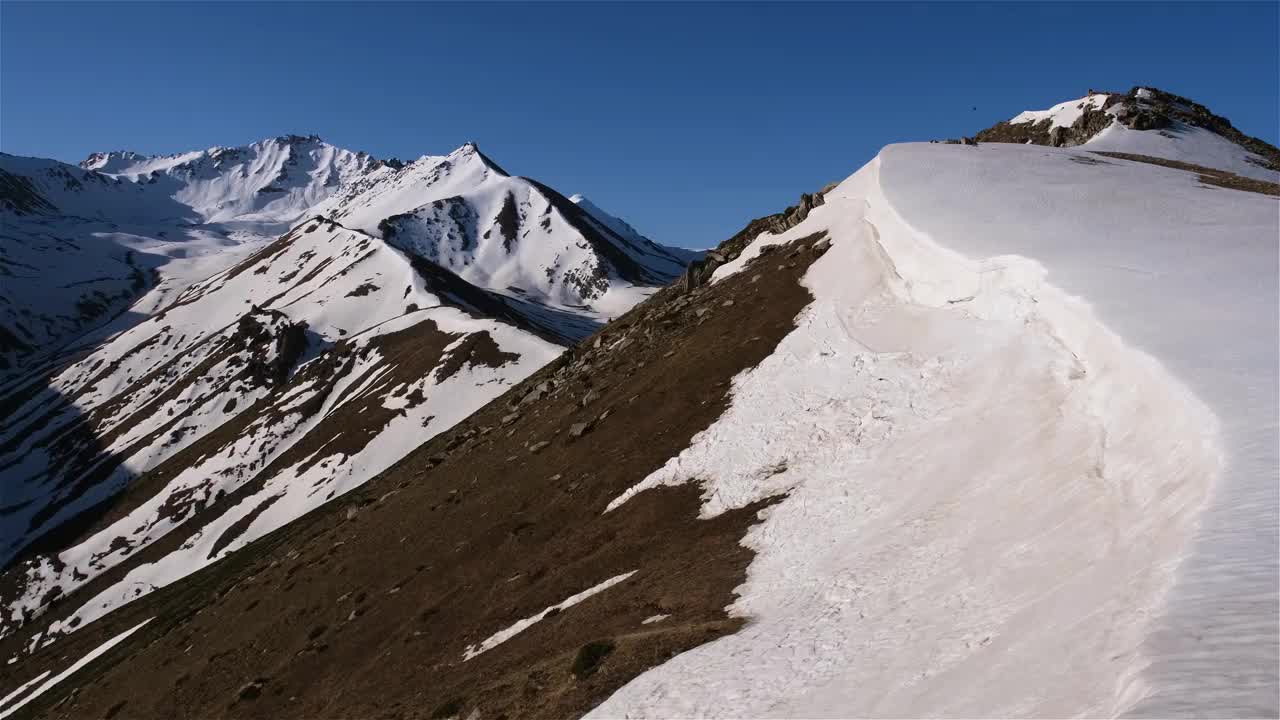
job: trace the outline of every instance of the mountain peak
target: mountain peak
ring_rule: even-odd
[[[77,165],[83,169],[110,173],[117,172],[116,167],[126,167],[147,160],[148,156],[133,151],[121,150],[91,153],[84,159]]]
[[[304,136],[295,134],[287,134],[278,136],[274,139],[280,143],[292,145],[311,143],[323,144],[324,142],[320,136],[316,134],[312,134]]]

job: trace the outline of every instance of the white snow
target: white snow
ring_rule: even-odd
[[[111,649],[150,622],[154,618],[150,618],[112,638],[88,653],[54,677],[45,681],[29,694],[21,695],[24,689],[33,683],[40,680],[48,675],[48,671],[23,685],[0,701],[0,719],[8,717],[31,701],[76,672],[80,669]],[[9,704],[14,698],[21,698],[16,702]]]
[[[1277,216],[1274,198],[1199,186],[1193,174],[1135,163],[1082,164],[1083,151],[990,143],[977,148],[941,145],[894,145],[832,192],[805,222],[778,237],[762,237],[714,277],[735,273],[761,246],[828,230],[834,245],[805,276],[815,298],[771,357],[734,380],[732,407],[680,455],[611,504],[611,509],[647,487],[703,481],[705,517],[786,492],[743,541],[757,553],[730,613],[752,619],[744,629],[679,656],[634,680],[593,711],[592,717],[1104,716],[1123,713],[1276,714]]]
[[[1110,96],[1106,94],[1092,94],[1082,98],[1068,101],[1055,105],[1047,110],[1036,111],[1032,110],[1024,111],[1010,120],[1010,124],[1036,123],[1051,119],[1051,128],[1072,126],[1084,113],[1087,108],[1100,109]]]
[[[661,622],[671,616],[668,614],[658,614],[645,618],[640,624],[645,625]]]
[[[464,651],[463,658],[465,662],[503,643],[546,617],[550,613],[562,611],[579,603],[586,599],[630,578],[637,571],[632,571],[611,578],[572,596],[557,604],[547,608],[533,616],[519,620],[511,626],[492,635],[477,645],[470,646]]]

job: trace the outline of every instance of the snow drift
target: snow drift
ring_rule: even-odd
[[[1193,174],[1119,161],[1100,162],[1082,151],[988,145],[895,145],[831,192],[805,222],[780,236],[763,236],[714,277],[729,275],[763,247],[826,230],[834,246],[806,275],[814,300],[772,357],[735,379],[732,408],[678,457],[615,501],[613,509],[652,486],[702,481],[706,516],[785,493],[746,541],[758,553],[730,614],[751,618],[746,629],[682,655],[634,680],[592,713],[599,717],[1097,716],[1133,713],[1274,714],[1276,692],[1276,204],[1271,197],[1199,187]]]

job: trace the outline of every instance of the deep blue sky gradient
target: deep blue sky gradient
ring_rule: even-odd
[[[130,149],[151,154],[249,142],[282,133],[318,134],[336,145],[402,158],[444,153],[471,139],[510,172],[535,177],[566,193],[582,192],[659,241],[694,247],[714,245],[749,220],[793,203],[798,195],[849,175],[889,142],[964,136],[1027,108],[1040,109],[1095,88],[1126,90],[1134,85],[1151,85],[1191,97],[1228,117],[1246,133],[1279,142],[1280,20],[1277,3],[1006,4],[571,4],[101,3],[79,4],[1,2],[0,7],[0,150],[77,162],[93,150]]]

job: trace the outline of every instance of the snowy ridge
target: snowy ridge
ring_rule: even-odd
[[[772,356],[734,381],[732,408],[678,457],[613,502],[611,511],[649,487],[703,481],[704,517],[786,492],[745,541],[757,554],[730,614],[752,618],[744,630],[674,658],[631,682],[592,712],[593,717],[964,716],[1103,716],[1130,712],[1275,714],[1275,451],[1255,457],[1263,435],[1275,440],[1275,393],[1237,421],[1241,390],[1276,384],[1275,329],[1261,336],[1229,319],[1246,306],[1275,316],[1275,270],[1276,202],[1267,196],[1199,188],[1193,174],[1127,163],[1074,162],[1088,153],[1044,148],[895,145],[831,192],[805,222],[779,236],[762,236],[714,276],[722,280],[767,246],[826,231],[834,244],[806,276],[815,299]],[[1251,537],[1196,534],[1213,483],[1224,508],[1247,502]],[[1187,268],[1187,248],[1237,248],[1216,256],[1214,277],[1239,276],[1241,291],[1211,290],[1202,268]],[[1222,548],[1264,561],[1252,577],[1184,586],[1174,580],[1234,568]],[[1244,343],[1236,388],[1204,365],[1205,350]],[[1177,612],[1188,597],[1194,607],[1226,602],[1231,623]],[[1174,638],[1205,637],[1202,648],[1160,639],[1168,629]],[[1207,569],[1197,570],[1193,547],[1209,546]],[[977,189],[957,198],[956,186]]]

